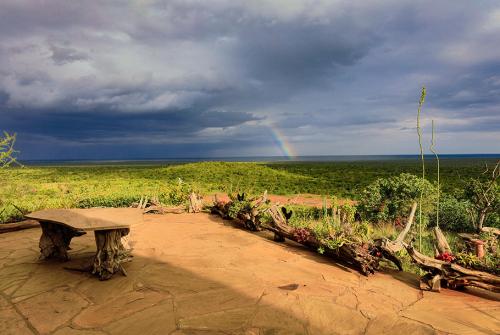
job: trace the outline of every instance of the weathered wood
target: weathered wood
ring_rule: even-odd
[[[121,239],[129,233],[129,228],[124,229],[107,230],[99,231],[95,231],[95,235],[97,250],[97,252],[94,258],[92,273],[98,275],[101,280],[107,280],[111,278],[113,274],[119,271],[126,276],[126,273],[122,265],[123,262],[128,262],[131,258],[130,251],[123,246]]]
[[[148,207],[142,212],[145,214],[153,214],[151,213],[158,214],[178,214],[185,213],[186,211],[184,206],[168,207],[157,205],[153,205]]]
[[[422,254],[416,250],[410,245],[404,245],[408,253],[413,260],[419,267],[428,272],[429,273],[422,278],[429,278],[427,276],[431,276],[433,277],[439,275],[442,283],[444,282],[449,288],[456,289],[468,286],[473,286],[483,288],[495,292],[500,292],[500,277],[495,275],[480,271],[472,270],[462,267],[454,263],[450,263],[432,258]],[[429,285],[431,289],[433,285]]]
[[[191,213],[198,213],[202,211],[203,207],[203,201],[202,203],[203,198],[198,194],[194,192],[190,192],[192,193],[189,196],[189,205],[188,212]]]
[[[244,208],[242,212],[238,213],[235,222],[239,223],[249,230],[259,230],[264,229],[274,233],[274,240],[282,242],[285,238],[296,242],[316,251],[320,248],[323,250],[325,255],[347,263],[356,268],[363,274],[366,275],[373,273],[378,269],[380,259],[385,258],[395,263],[398,269],[402,270],[402,266],[400,261],[391,250],[378,245],[362,243],[345,243],[335,250],[330,249],[326,244],[318,240],[310,230],[306,229],[295,229],[288,224],[288,220],[292,214],[282,207],[280,211],[276,205],[267,208],[261,205],[267,202],[267,195],[266,193],[261,197],[250,200],[252,204],[250,208]],[[223,203],[215,199],[211,212],[219,215],[224,218],[228,218],[228,213],[231,203]],[[260,222],[259,218],[266,212],[272,217],[272,222]],[[238,195],[237,201],[244,201],[244,195]]]
[[[66,226],[65,226],[51,222],[40,221],[40,225],[42,229],[42,234],[39,243],[41,253],[41,257],[46,259],[51,258],[57,258],[65,260],[70,260],[66,251],[71,249],[69,247],[72,237],[79,236],[85,234],[85,232],[80,232]]]
[[[87,209],[48,209],[35,212],[26,215],[27,218],[64,225],[75,230],[82,231],[91,231],[111,229],[121,229],[128,228],[133,224],[142,221],[142,210],[131,208],[91,208]]]
[[[452,254],[451,248],[450,247],[444,235],[441,230],[437,225],[433,230],[436,240],[436,247],[440,254],[449,253],[447,254]]]
[[[140,222],[142,218],[142,210],[135,208],[94,208],[92,209],[72,209],[46,210],[33,213],[28,216],[40,221],[42,229],[42,236],[40,240],[40,247],[43,258],[56,257],[68,259],[67,251],[72,237],[83,234],[87,231],[94,231],[95,235],[97,250],[92,267],[92,273],[98,275],[101,280],[109,279],[115,272],[120,271],[125,275],[125,271],[122,266],[123,262],[130,260],[130,251],[122,243],[121,239],[129,233],[131,224]]]
[[[404,229],[402,230],[396,239],[396,243],[400,244],[402,248],[402,243],[410,230],[413,222],[417,207],[417,202],[413,202],[407,222]]]
[[[8,232],[26,229],[35,228],[39,228],[40,226],[39,222],[35,220],[25,220],[25,221],[10,223],[6,223],[0,224],[0,234],[6,233]]]
[[[481,231],[486,233],[490,233],[494,234],[498,236],[500,236],[500,229],[492,227],[482,227]]]
[[[413,223],[417,207],[417,202],[413,202],[408,219],[404,229],[400,233],[397,238],[393,241],[385,238],[377,240],[376,244],[385,249],[388,253],[393,254],[403,249],[404,248],[403,243],[406,236],[410,230]]]

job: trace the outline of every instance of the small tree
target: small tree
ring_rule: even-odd
[[[14,150],[14,146],[16,139],[16,134],[10,134],[6,132],[3,132],[3,136],[0,136],[0,168],[8,167],[13,164],[19,164],[15,158],[16,150]]]
[[[434,211],[435,201],[435,187],[427,180],[411,174],[403,173],[397,176],[393,176],[386,178],[380,178],[370,184],[363,192],[358,208],[359,212],[365,220],[376,222],[392,222],[406,217],[407,213],[413,202],[419,201],[420,197],[424,200],[421,202],[423,215],[427,217]]]
[[[487,166],[485,171],[481,177],[472,179],[471,178],[465,189],[465,195],[472,204],[469,209],[469,213],[477,231],[481,232],[483,225],[487,218],[491,213],[500,211],[500,185],[497,183],[500,176],[500,161],[498,161],[492,171]]]

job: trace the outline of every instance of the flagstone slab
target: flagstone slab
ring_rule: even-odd
[[[140,311],[128,317],[123,318],[106,326],[103,330],[112,335],[133,335],[138,334],[159,335],[168,334],[176,329],[176,323],[175,319],[173,301],[170,299],[156,306]]]
[[[14,307],[4,298],[0,295],[0,334],[5,335],[32,335],[34,334],[28,327],[25,321],[22,316],[18,314]]]
[[[206,314],[226,310],[254,306],[264,290],[263,288],[255,287],[242,287],[235,289],[220,289],[188,295],[183,295],[176,299],[176,313],[181,318]]]
[[[114,321],[128,317],[133,314],[151,307],[168,298],[165,294],[149,290],[145,290],[141,291],[136,291],[124,294],[106,302],[90,306],[77,316],[72,322],[77,326],[83,328],[96,328],[104,326]]]
[[[335,304],[332,300],[326,297],[308,297],[300,297],[300,303],[309,322],[308,328],[310,333],[317,334],[334,335],[332,334],[350,335],[363,334],[368,324],[368,319],[363,316],[360,312],[340,305]]]
[[[249,321],[252,316],[255,312],[256,307],[248,307],[246,308],[233,309],[191,317],[181,318],[178,323],[181,329],[215,330],[229,331],[244,327]]]
[[[14,301],[18,302],[26,297],[43,292],[49,291],[62,286],[67,286],[74,287],[80,282],[86,279],[89,275],[84,273],[68,271],[63,269],[63,264],[53,261],[43,262],[35,265],[35,270],[29,276],[29,277],[13,295]],[[57,277],[53,274],[57,272]]]
[[[449,332],[460,335],[470,335],[479,333],[488,334],[500,334],[500,301],[493,302],[488,300],[472,296],[459,298],[461,293],[457,292],[446,291],[439,294],[428,292],[424,292],[424,298],[403,311],[401,315],[409,319],[430,325],[435,328],[444,332]],[[482,313],[475,313],[480,309]]]
[[[274,288],[265,292],[259,302],[257,311],[251,322],[252,326],[260,329],[264,329],[271,334],[276,333],[283,333],[285,331],[291,334],[302,334],[306,332],[307,321],[303,309],[300,304],[300,296]]]
[[[499,295],[479,294],[475,291],[456,292],[443,289],[441,293],[422,293],[417,288],[418,278],[410,274],[404,275],[390,271],[367,278],[310,251],[292,244],[280,244],[268,239],[266,235],[250,233],[230,226],[217,218],[203,214],[149,215],[143,223],[132,226],[130,244],[134,246],[132,262],[124,263],[128,277],[116,276],[109,281],[99,282],[86,273],[65,270],[63,267],[91,261],[96,245],[91,233],[74,240],[70,262],[40,262],[30,257],[37,245],[40,230],[13,232],[0,235],[0,258],[12,263],[0,267],[0,334],[100,335],[129,334],[223,335],[358,334],[362,335],[389,334],[415,335],[420,334],[500,334],[499,320],[500,310]]]
[[[52,291],[45,292],[34,297],[25,300],[15,305],[20,311],[40,334],[47,334],[69,322],[75,316],[85,307],[88,305],[88,302],[79,295],[67,288],[59,288]]]
[[[105,332],[92,330],[86,330],[76,329],[69,327],[65,327],[63,328],[58,330],[52,335],[107,335]]]

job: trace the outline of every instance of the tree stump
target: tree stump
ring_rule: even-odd
[[[127,250],[123,245],[121,241],[122,237],[128,235],[130,229],[126,228],[124,229],[119,229],[95,231],[95,235],[97,250],[94,260],[92,271],[92,274],[97,274],[101,280],[107,280],[111,278],[113,274],[119,271],[126,276],[126,272],[121,264],[131,260],[130,250]]]
[[[50,222],[40,221],[40,225],[42,229],[42,234],[39,243],[42,258],[46,259],[51,258],[57,258],[65,260],[70,260],[66,251],[72,249],[69,247],[72,237],[79,236],[85,234],[84,232],[80,232],[68,227]]]

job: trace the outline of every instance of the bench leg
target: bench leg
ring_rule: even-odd
[[[41,258],[47,259],[50,258],[57,258],[65,260],[69,259],[67,252],[70,248],[69,245],[73,237],[81,235],[81,233],[67,227],[49,222],[39,221],[42,229],[42,235],[40,239],[39,245],[41,253]]]
[[[97,252],[94,258],[92,273],[98,275],[101,280],[106,280],[111,278],[114,273],[120,271],[123,275],[127,275],[121,264],[130,260],[131,256],[129,251],[121,244],[121,238],[129,233],[129,229],[115,229],[113,230],[107,230],[95,231],[95,235],[97,250]]]

